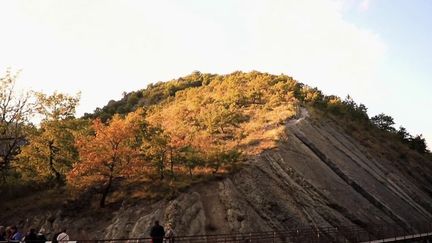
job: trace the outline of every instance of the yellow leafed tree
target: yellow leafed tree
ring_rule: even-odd
[[[79,101],[79,93],[75,96],[55,92],[51,95],[40,93],[35,93],[36,100],[35,107],[38,114],[43,117],[39,128],[29,129],[26,139],[28,143],[21,148],[21,152],[14,162],[16,168],[20,171],[23,178],[35,181],[53,181],[58,186],[64,184],[65,175],[70,171],[73,162],[78,159],[78,155],[74,143],[74,132],[83,129],[87,126],[87,121],[74,119],[75,109]]]

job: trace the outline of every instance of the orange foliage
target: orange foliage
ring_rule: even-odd
[[[68,181],[75,186],[79,188],[84,188],[89,186],[98,184],[104,186],[103,200],[110,189],[112,182],[115,178],[129,178],[137,174],[143,167],[143,162],[140,158],[139,146],[136,145],[136,135],[139,129],[139,123],[142,119],[141,112],[143,111],[139,110],[129,114],[126,118],[122,118],[118,115],[114,116],[108,124],[101,123],[100,119],[95,119],[92,125],[95,134],[78,136],[76,143],[81,161],[75,164],[73,169],[68,176]],[[101,202],[102,207],[105,202]]]

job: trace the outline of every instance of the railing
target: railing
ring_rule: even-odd
[[[425,239],[432,239],[432,221],[425,223],[421,223],[411,224],[403,226],[399,225],[368,225],[362,228],[358,226],[332,227],[301,227],[290,230],[282,231],[251,232],[247,233],[220,234],[208,235],[175,236],[175,243],[268,243],[297,242],[325,243],[330,242],[403,242],[404,240]],[[74,240],[80,243],[148,243],[152,242],[151,238],[146,237],[142,238],[101,239],[83,240]],[[170,242],[166,238],[164,242]]]

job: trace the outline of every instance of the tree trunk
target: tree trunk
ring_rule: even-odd
[[[170,164],[171,176],[175,179],[174,169],[173,168],[174,164],[173,155],[172,148],[170,148]]]
[[[8,148],[3,156],[1,156],[2,160],[3,160],[1,166],[0,164],[0,169],[3,176],[3,184],[6,184],[8,170],[10,169],[10,166],[13,154],[14,149],[16,145],[16,141],[14,141]]]
[[[164,178],[164,155],[161,155],[160,157],[159,166],[160,180],[162,181]]]
[[[54,175],[57,186],[59,186],[63,184],[63,181],[61,177],[61,174],[55,169],[54,164],[54,157],[55,153],[54,151],[55,147],[53,146],[54,142],[53,141],[49,141],[48,145],[49,147],[49,167],[51,171]]]
[[[1,164],[0,165],[0,172],[2,176],[2,184],[6,184],[7,180],[7,175],[9,167],[9,160],[7,155],[5,156],[1,156],[2,161],[3,160]]]
[[[0,170],[0,174],[2,179],[0,185],[2,184],[6,184],[7,180],[6,177],[7,171],[5,169],[1,168]]]
[[[220,166],[218,162],[215,163],[217,163],[213,169],[212,173],[215,174],[218,172]]]
[[[100,202],[100,208],[104,208],[105,206],[106,199],[111,187],[113,178],[112,173],[109,178],[108,182],[102,193],[102,196]]]

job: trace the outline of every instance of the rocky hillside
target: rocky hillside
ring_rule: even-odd
[[[37,198],[27,196],[17,200],[16,208],[3,208],[0,220],[3,224],[18,223],[25,228],[32,227],[43,227],[50,233],[66,225],[73,238],[115,238],[147,236],[150,226],[156,218],[164,222],[172,222],[178,235],[208,234],[291,229],[297,226],[306,225],[329,226],[351,225],[373,231],[368,225],[375,224],[396,224],[408,230],[411,222],[432,220],[432,162],[423,156],[408,149],[403,159],[394,159],[386,155],[402,153],[399,146],[387,146],[382,138],[367,134],[368,141],[362,140],[347,132],[339,121],[329,117],[325,118],[310,109],[303,108],[297,118],[286,121],[284,130],[276,146],[248,158],[245,166],[237,171],[223,177],[194,185],[173,197],[166,197],[158,201],[144,200],[129,202],[125,201],[116,208],[85,210],[77,211],[67,204],[57,208],[32,208],[30,200],[43,200],[43,194]],[[20,204],[28,204],[20,210]]]

